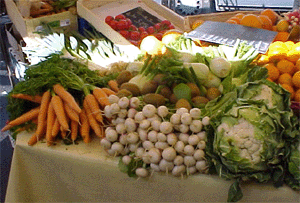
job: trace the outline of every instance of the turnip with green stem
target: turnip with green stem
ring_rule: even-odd
[[[184,164],[188,167],[194,166],[196,163],[196,161],[193,156],[184,156]]]
[[[193,134],[189,136],[188,140],[188,144],[194,146],[198,144],[200,140],[198,136],[194,134]]]
[[[152,130],[148,133],[148,140],[154,143],[158,141],[157,136],[158,133],[156,132],[158,131]]]
[[[123,109],[127,109],[128,105],[129,107],[129,102],[130,102],[128,98],[127,97],[123,97],[119,99],[118,103],[119,107]]]
[[[190,125],[192,122],[192,118],[190,114],[188,113],[183,113],[181,116],[181,123],[185,125]]]
[[[116,131],[118,134],[122,134],[126,133],[126,127],[124,123],[118,123],[116,126]]]
[[[135,132],[137,127],[135,121],[131,118],[126,118],[125,122],[124,123],[126,127],[126,131],[129,132]]]
[[[100,142],[101,146],[105,149],[110,149],[111,147],[111,142],[106,139],[107,138],[102,138]]]
[[[160,128],[160,132],[164,133],[165,134],[171,133],[173,130],[173,126],[170,122],[166,121],[165,121],[161,123]]]
[[[118,134],[116,130],[112,129],[111,129],[107,131],[105,137],[106,135],[106,139],[111,142],[113,142],[117,141],[118,137]]]
[[[169,147],[167,148],[162,151],[162,155],[163,159],[165,159],[167,161],[172,161],[174,160],[176,156],[176,152],[174,148],[173,147]]]
[[[111,147],[111,151],[112,149],[114,151],[116,156],[120,153],[121,153],[124,148],[124,147],[121,143],[117,142],[114,142]]]
[[[137,110],[133,108],[129,108],[131,109],[128,109],[127,113],[127,117],[130,118],[134,119],[135,116],[137,112]]]
[[[127,116],[127,109],[120,109],[119,113],[116,115],[120,118],[126,118]]]
[[[165,118],[169,113],[169,109],[165,106],[159,106],[157,109],[157,113],[160,117]]]
[[[135,156],[139,158],[142,158],[143,155],[145,151],[146,150],[142,147],[138,147],[135,152]]]
[[[197,161],[195,166],[198,171],[203,173],[204,172],[208,169],[208,166],[205,160],[200,160],[198,161]]]
[[[159,141],[155,143],[155,148],[163,150],[169,147],[169,144],[166,142]]]
[[[184,144],[188,144],[188,142],[189,134],[185,133],[180,133],[179,136],[179,140],[183,142]]]
[[[189,128],[190,126],[190,131],[194,133],[197,133],[201,131],[202,129],[202,121],[200,120],[193,120],[190,125]]]
[[[201,110],[198,108],[192,108],[189,113],[190,113],[191,117],[194,119],[200,119],[201,115]]]
[[[182,124],[180,124],[179,127],[179,131],[182,133],[188,133],[190,129],[188,125]]]
[[[122,157],[122,161],[125,165],[129,165],[130,161],[131,163],[132,158],[130,156],[126,155]]]
[[[130,144],[134,144],[138,142],[139,140],[139,136],[137,132],[129,132],[127,135],[127,142]]]
[[[205,153],[202,149],[199,149],[195,150],[195,151],[193,155],[193,157],[194,157],[196,161],[203,160],[205,157]]]
[[[174,167],[174,166],[173,162],[168,161],[164,159],[162,159],[159,163],[159,167],[161,171],[169,173],[167,172],[171,171]]]
[[[148,118],[150,118],[154,116],[156,114],[157,110],[155,106],[151,104],[148,104],[144,106],[142,110],[143,115]]]
[[[172,170],[172,175],[175,176],[180,176],[180,175],[184,174],[185,170],[186,170],[186,166],[182,165],[175,165],[173,169]]]
[[[176,110],[176,114],[182,115],[183,113],[187,113],[190,111],[186,108],[182,108],[184,107],[180,108]]]
[[[135,108],[135,109],[139,107],[140,103],[140,102],[139,98],[135,97],[131,97],[129,101],[129,104],[130,108]]]
[[[105,117],[110,118],[112,118],[113,114],[111,112],[111,105],[106,105],[104,109],[104,113]]]
[[[151,163],[150,166],[151,169],[156,172],[160,172],[160,169],[158,164]]]
[[[158,134],[157,132],[157,140],[163,142],[167,141],[167,136],[163,133],[159,132]]]
[[[142,146],[147,150],[151,150],[149,149],[154,148],[154,144],[152,142],[148,140],[144,141],[143,140]]]
[[[207,116],[206,116],[202,118],[202,123],[205,127],[206,126],[210,124],[210,118]]]
[[[135,172],[137,176],[142,178],[146,178],[149,174],[148,170],[144,168],[137,168]]]
[[[200,149],[204,150],[206,147],[206,142],[204,140],[200,140],[198,144],[197,143],[197,148]]]
[[[117,114],[118,114],[119,110],[120,112],[120,108],[119,105],[116,103],[114,103],[110,105],[110,110],[112,115]]]
[[[134,120],[139,123],[146,119],[146,118],[142,112],[137,112],[134,117]]]
[[[152,148],[148,151],[148,155],[150,156],[150,162],[156,164],[158,164],[160,161],[162,157],[161,154],[160,150],[156,148]]]
[[[151,120],[151,126],[153,130],[158,131],[160,130],[161,121],[157,120],[153,120],[152,122]]]
[[[146,120],[142,120],[139,124],[139,128],[145,129],[145,130],[149,129],[150,125],[151,127],[151,122],[149,120],[145,119]]]
[[[176,113],[174,114],[170,117],[170,121],[173,125],[177,125],[181,123],[181,115]]]
[[[108,99],[110,103],[111,104],[118,103],[119,99],[119,97],[115,95],[111,94],[113,95],[109,95]]]
[[[184,149],[185,145],[183,141],[177,141],[175,145],[174,144],[174,149],[177,151],[175,152],[182,153],[184,152]]]
[[[169,133],[167,136],[167,143],[172,146],[174,146],[178,140],[177,136],[175,136],[177,135],[173,133]]]
[[[139,136],[141,141],[144,141],[148,139],[148,134],[146,130],[141,128],[137,128],[137,132]]]
[[[195,151],[193,146],[191,145],[187,145],[184,147],[184,151],[183,151],[185,155],[192,156],[193,156],[193,155]]]
[[[183,164],[184,162],[184,160],[182,156],[181,155],[177,155],[173,161],[174,165],[178,166]]]
[[[128,143],[127,138],[127,134],[122,134],[121,136],[120,134],[119,141],[120,143],[124,145],[127,145]]]
[[[202,131],[196,134],[198,136],[200,140],[205,140],[207,135],[206,136],[206,132],[204,131]]]

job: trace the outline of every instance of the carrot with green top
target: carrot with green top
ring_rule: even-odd
[[[105,87],[102,87],[104,88],[100,88],[108,95],[106,96],[115,95],[116,95],[116,92],[109,88]]]
[[[36,135],[37,133],[38,137],[40,137],[42,136],[43,128],[46,128],[46,125],[47,121],[46,121],[49,116],[47,112],[49,107],[49,104],[51,100],[51,95],[50,91],[46,91],[45,93],[44,91],[41,102],[40,109],[38,116],[38,122],[36,131]]]
[[[75,99],[63,86],[59,84],[55,84],[53,87],[54,92],[62,98],[60,99],[62,99],[69,104],[71,108],[75,110],[76,112],[80,113],[81,111],[81,109],[78,104],[75,100]]]
[[[102,131],[101,130],[100,125],[94,117],[89,107],[89,105],[88,105],[86,100],[84,100],[83,105],[84,108],[86,112],[89,123],[91,127],[95,133],[98,137],[102,137],[103,135]]]
[[[53,95],[52,98],[51,102],[53,106],[55,113],[62,128],[67,131],[69,130],[69,125],[67,121],[67,117],[65,112],[62,99],[57,95]]]
[[[53,145],[52,144],[53,142],[52,131],[54,123],[55,123],[56,115],[54,108],[53,101],[55,100],[51,100],[51,102],[48,109],[47,114],[47,123],[46,134],[46,138],[47,146]]]
[[[93,94],[87,94],[84,99],[84,103],[85,103],[85,101],[88,106],[91,112],[97,121],[102,123],[103,121],[102,111],[101,110],[98,102]]]
[[[79,125],[78,122],[77,122],[73,120],[69,121],[72,123],[70,123],[71,127],[71,139],[73,142],[77,139],[78,133],[78,129]]]
[[[119,87],[117,82],[114,80],[110,80],[109,82],[108,80],[108,85],[114,92],[118,92],[119,91]]]
[[[56,117],[53,125],[51,134],[54,139],[58,134],[60,130],[60,125],[58,120],[57,117]]]
[[[40,107],[35,107],[37,108],[32,109],[29,111],[23,114],[17,118],[9,122],[1,129],[1,132],[3,132],[11,129],[12,127],[23,124],[26,122],[38,117],[39,111],[40,111]]]
[[[92,92],[95,97],[103,109],[106,105],[110,105],[109,98],[108,100],[108,95],[106,94],[104,90],[98,87],[94,87],[92,90]]]
[[[84,142],[86,143],[90,142],[90,126],[87,115],[86,116],[86,112],[85,109],[82,109],[82,111],[79,115],[81,124],[80,128],[80,132],[79,130],[81,136],[82,136]]]
[[[21,99],[29,101],[36,103],[41,103],[42,97],[43,96],[38,95],[34,95],[34,96],[22,93],[18,93],[16,94],[12,94],[11,96],[12,98]]]
[[[68,103],[64,102],[63,101],[64,105],[64,108],[66,112],[66,115],[72,120],[77,122],[78,124],[79,122],[79,116],[78,112],[77,112],[70,107]]]

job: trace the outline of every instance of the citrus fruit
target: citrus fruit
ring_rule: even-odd
[[[294,88],[291,86],[287,84],[281,84],[281,86],[289,92],[290,92],[290,98],[293,99],[295,94]]]
[[[227,23],[234,24],[238,24],[236,21],[232,20],[228,19],[230,20],[224,21]]]
[[[294,99],[295,101],[300,102],[300,89],[299,89],[295,92]]]
[[[244,16],[241,21],[240,24],[246,26],[258,28],[262,28],[262,24],[263,24],[259,17],[253,14],[248,14]]]
[[[295,73],[294,74],[292,78],[293,85],[298,88],[300,88],[300,71],[298,71]]]
[[[272,22],[273,25],[275,25],[276,21],[277,23],[278,15],[274,10],[270,9],[264,9],[261,13],[261,15],[265,15],[269,17],[269,18]]]
[[[278,78],[280,74],[279,70],[277,68],[274,64],[275,63],[266,63],[268,64],[264,65],[265,69],[266,67],[268,71],[268,79],[269,77],[272,81],[276,81]]]
[[[241,20],[244,16],[246,14],[241,13],[237,13],[234,17],[239,18]]]
[[[228,20],[235,21],[236,21],[237,24],[240,24],[241,19],[240,19],[236,17],[232,17]]]
[[[300,71],[300,57],[296,62],[295,67],[296,71]]]
[[[277,66],[276,66],[278,70],[282,73],[286,73],[293,74],[294,70],[294,64],[291,62],[285,59],[280,60],[277,64]]]
[[[258,16],[259,18],[262,22],[262,28],[264,29],[271,30],[273,29],[272,25],[272,21],[270,20],[268,16],[264,15],[260,15]]]
[[[287,84],[291,86],[293,85],[292,82],[292,76],[288,73],[284,73],[280,75],[278,79],[278,83],[281,84]]]
[[[278,33],[275,38],[274,41],[280,41],[284,42],[288,40],[289,39],[289,35],[291,35],[287,32],[278,32]]]
[[[193,30],[204,23],[204,21],[199,19],[197,20],[196,21],[192,23],[191,28]]]
[[[281,20],[276,24],[276,28],[278,32],[287,32],[289,28],[289,25],[288,21],[281,19],[283,20]]]

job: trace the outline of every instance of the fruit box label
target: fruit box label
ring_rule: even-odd
[[[123,13],[122,13],[123,15],[131,20],[133,25],[134,25],[137,27],[142,27],[147,28],[161,22],[161,20],[155,16],[149,13],[142,8],[141,7],[137,7],[135,8],[130,10]]]
[[[253,46],[258,52],[262,53],[266,53],[270,44],[272,43],[277,34],[277,32],[239,25],[220,22],[206,21],[203,24],[187,34],[187,37],[194,38],[205,41],[232,46],[235,44],[237,39],[239,39],[242,41],[247,41],[248,44]]]

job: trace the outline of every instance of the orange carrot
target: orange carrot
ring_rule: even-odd
[[[85,109],[82,109],[82,111],[79,115],[81,124],[80,129],[80,135],[82,136],[83,140],[85,143],[90,142],[90,134],[89,136],[90,130],[90,125],[88,121],[88,117],[87,117]]]
[[[36,133],[39,137],[42,136],[41,134],[43,130],[46,126],[47,113],[49,105],[51,99],[51,95],[50,91],[47,91],[43,94],[38,117],[38,121]]]
[[[77,139],[78,132],[78,128],[79,126],[78,122],[77,122],[73,120],[71,120],[71,140],[74,141]]]
[[[67,131],[65,130],[61,127],[60,126],[60,130],[62,139],[65,139],[67,136]]]
[[[63,102],[61,98],[57,95],[54,95],[52,98],[51,102],[53,106],[54,110],[59,122],[63,129],[67,131],[69,130],[69,126],[67,121],[67,117],[63,106]]]
[[[51,102],[48,109],[47,116],[47,120],[46,137],[47,144],[48,146],[52,145],[53,140],[52,133],[53,126],[55,122],[56,115],[54,110],[53,101],[55,100],[51,100]]]
[[[1,131],[2,132],[6,131],[10,129],[15,126],[22,124],[35,118],[38,117],[39,111],[40,111],[40,107],[35,107],[37,108],[32,109],[29,111],[23,114],[17,118],[11,121],[2,128]]]
[[[26,94],[20,93],[16,94],[12,94],[11,97],[14,98],[26,100],[31,101],[37,103],[41,103],[42,97],[43,96],[38,95],[34,95],[34,96]]]
[[[97,136],[102,137],[103,135],[103,134],[101,130],[100,126],[96,119],[94,117],[88,105],[86,100],[84,100],[83,103],[83,105],[87,115],[89,123],[91,127],[94,131]]]
[[[93,94],[90,94],[86,95],[84,100],[85,100],[91,111],[93,115],[97,121],[102,123],[103,122],[103,118],[101,110],[97,101],[94,95]]]
[[[93,90],[93,94],[103,109],[106,105],[110,105],[110,103],[108,99],[108,96],[103,89],[102,87],[102,89],[97,87],[96,86]]]
[[[114,92],[118,92],[119,90],[118,83],[114,80],[110,80],[109,82],[108,80],[108,85]]]
[[[103,87],[105,88],[101,88],[107,95],[108,96],[112,95],[116,95],[116,92],[109,88]]]
[[[37,135],[34,133],[31,137],[28,142],[28,145],[31,146],[35,144],[36,142],[37,144],[38,139]]]
[[[75,99],[62,85],[58,84],[57,84],[53,86],[53,89],[55,93],[61,97],[61,99],[62,99],[69,104],[71,108],[75,110],[76,112],[80,113],[81,111],[81,109],[75,100]]]
[[[60,125],[58,120],[56,116],[54,123],[54,125],[53,125],[51,134],[54,139],[58,134],[60,130]]]
[[[77,112],[70,107],[68,103],[64,102],[63,101],[64,105],[64,108],[66,112],[66,115],[72,120],[77,122],[78,124],[79,122],[79,117],[78,112]]]

